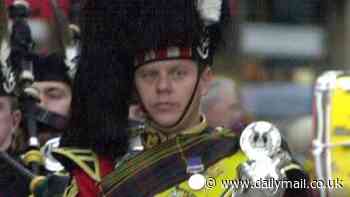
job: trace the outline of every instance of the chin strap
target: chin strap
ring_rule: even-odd
[[[49,111],[37,105],[33,108],[33,119],[37,121],[39,123],[41,123],[41,126],[49,128],[53,128],[54,130],[61,131],[66,128],[68,122],[68,118],[64,116],[54,112]],[[24,115],[27,119],[30,115],[28,114],[24,114]]]

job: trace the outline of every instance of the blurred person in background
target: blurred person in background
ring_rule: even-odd
[[[6,152],[14,158],[18,159],[18,156],[13,145],[13,138],[19,127],[22,116],[21,112],[18,107],[18,103],[17,99],[14,94],[15,81],[11,77],[11,71],[6,69],[4,70],[10,71],[8,75],[5,76],[2,70],[1,74],[0,85],[0,152]],[[29,191],[28,183],[23,179],[23,175],[20,174],[7,163],[0,158],[0,197],[10,197],[25,196]],[[1,67],[4,68],[3,62],[0,62]]]
[[[71,88],[73,80],[69,74],[69,70],[64,61],[64,57],[56,53],[48,55],[36,55],[33,61],[33,69],[35,81],[34,80],[33,86],[38,92],[38,101],[35,107],[35,119],[37,123],[37,131],[40,145],[43,146],[47,141],[56,137],[60,137],[67,124],[69,119],[70,107],[72,96],[72,92]],[[28,132],[26,128],[25,121],[22,121],[21,126],[21,131],[16,134],[16,148],[18,152],[23,152],[27,150],[27,144]],[[23,120],[27,118],[27,114],[23,114]]]
[[[39,58],[38,64],[34,64],[34,71],[35,81],[33,85],[39,92],[39,98],[40,100],[38,104],[40,108],[41,108],[47,112],[47,114],[51,115],[51,119],[44,120],[40,119],[39,121],[39,139],[41,144],[45,143],[49,139],[60,136],[66,126],[69,117],[71,100],[72,100],[72,84],[73,80],[69,74],[69,69],[66,65],[64,61],[64,57],[54,53],[53,54]]]
[[[32,59],[33,63],[33,69],[34,81],[33,86],[38,92],[38,102],[35,111],[35,116],[38,126],[38,134],[40,146],[52,138],[59,137],[62,131],[65,127],[67,123],[69,115],[71,98],[71,87],[74,76],[79,49],[80,31],[78,26],[71,25],[71,20],[76,20],[79,9],[77,8],[73,9],[71,4],[77,5],[69,0],[30,0],[27,1],[31,16],[27,19],[35,45],[35,54]],[[7,0],[5,1],[9,6],[15,1]],[[27,132],[24,132],[19,138],[26,138]],[[51,42],[55,42],[58,46],[53,46]],[[35,26],[37,21],[42,25]],[[43,39],[51,37],[50,41]],[[42,29],[49,29],[49,31],[42,31]],[[26,125],[22,124],[24,130]],[[26,113],[23,118],[27,118]],[[67,17],[70,16],[70,21]]]
[[[34,113],[31,117],[35,120],[37,136],[39,141],[39,145],[38,150],[34,149],[29,146],[29,133],[27,121],[29,119],[30,115],[25,111],[23,111],[23,119],[20,126],[21,129],[16,133],[13,147],[17,154],[21,155],[21,161],[26,167],[30,167],[30,163],[37,163],[39,167],[39,174],[51,174],[51,172],[62,170],[62,166],[56,161],[51,159],[51,150],[58,147],[60,138],[63,132],[66,128],[69,120],[70,108],[72,97],[72,79],[69,74],[69,70],[64,62],[64,58],[56,53],[48,55],[35,55],[33,59],[33,71],[35,80],[32,86],[38,92],[37,102],[33,104]],[[23,103],[21,98],[19,102],[21,109],[25,107],[25,103]],[[38,155],[35,160],[32,160],[34,155]]]
[[[6,152],[14,158],[18,159],[17,153],[13,145],[14,133],[18,131],[19,124],[21,120],[21,113],[18,108],[17,99],[13,96],[5,93],[1,87],[0,100],[0,151]],[[19,196],[23,196],[24,194],[28,194],[29,190],[28,184],[23,178],[22,174],[17,173],[16,169],[14,169],[7,163],[0,158],[0,197],[5,197],[12,196],[16,197]]]
[[[236,83],[231,79],[223,77],[218,77],[213,80],[210,85],[209,90],[207,95],[202,98],[201,106],[202,112],[207,116],[208,125],[214,128],[217,127],[231,128],[234,132],[241,132],[252,120],[245,112],[242,106],[240,99],[240,92],[238,87]]]

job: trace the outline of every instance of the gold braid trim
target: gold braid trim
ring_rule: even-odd
[[[92,178],[96,181],[99,182],[101,181],[100,168],[98,158],[96,154],[92,151],[87,149],[83,149],[63,148],[58,148],[53,151],[54,154],[63,157],[63,164],[65,160],[66,161],[73,163],[79,167]],[[90,164],[92,165],[87,165]]]

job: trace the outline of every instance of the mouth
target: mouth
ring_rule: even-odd
[[[160,102],[155,104],[154,105],[154,109],[155,109],[160,112],[166,112],[174,110],[176,108],[176,104],[175,103],[167,102]]]

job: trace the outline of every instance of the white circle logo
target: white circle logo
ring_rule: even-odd
[[[205,185],[206,180],[204,176],[200,174],[194,174],[189,178],[188,183],[189,187],[194,190],[198,190],[202,189]]]

